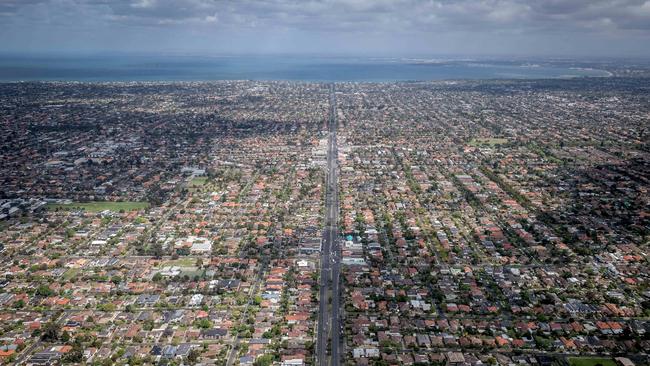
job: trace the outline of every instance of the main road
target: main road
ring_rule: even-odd
[[[340,362],[339,348],[340,344],[340,291],[339,287],[340,265],[340,255],[338,225],[339,202],[338,185],[338,153],[336,135],[336,101],[334,84],[330,85],[328,129],[327,171],[326,186],[326,197],[325,226],[323,230],[320,259],[319,312],[317,335],[317,364],[323,366],[338,366]]]

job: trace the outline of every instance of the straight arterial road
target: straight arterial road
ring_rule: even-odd
[[[340,291],[339,286],[340,264],[338,224],[339,203],[338,190],[338,153],[336,135],[336,101],[334,84],[331,84],[329,97],[330,105],[328,123],[329,136],[328,140],[327,163],[325,226],[323,232],[320,261],[320,283],[317,352],[317,364],[321,366],[339,366],[340,362],[339,348],[340,342],[340,307],[339,300]]]

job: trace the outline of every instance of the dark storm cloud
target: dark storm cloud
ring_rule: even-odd
[[[281,39],[290,40],[297,45],[310,39],[332,43],[354,43],[355,37],[372,36],[383,37],[402,46],[419,42],[421,46],[454,44],[460,38],[480,39],[497,45],[499,41],[552,42],[551,38],[569,35],[576,44],[599,37],[645,40],[650,36],[650,0],[390,0],[0,0],[0,13],[9,25],[9,29],[27,27],[46,29],[42,24],[53,24],[58,20],[77,19],[84,24],[92,23],[86,30],[101,38],[102,32],[112,31],[118,34],[128,28],[144,28],[138,36],[154,40],[158,31],[168,44],[174,40],[168,34],[173,32],[174,36],[200,43],[213,36],[223,41],[229,39],[226,35],[251,43],[272,38],[281,44]],[[34,30],[29,36],[39,36]]]

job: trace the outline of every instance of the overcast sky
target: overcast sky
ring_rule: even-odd
[[[0,0],[0,43],[4,52],[109,52],[114,51],[158,53],[175,52],[216,54],[231,53],[285,53],[352,54],[406,56],[411,55],[449,55],[618,56],[650,56],[650,0]]]

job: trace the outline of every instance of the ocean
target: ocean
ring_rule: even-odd
[[[443,60],[392,58],[297,57],[283,56],[236,56],[210,57],[188,56],[128,56],[33,57],[21,56],[0,56],[0,81],[10,82],[21,81],[73,81],[96,82],[137,81],[200,81],[223,80],[276,80],[330,82],[379,82],[470,79],[535,79],[589,77],[603,77],[611,75],[607,71],[549,62],[536,63],[507,61]]]

